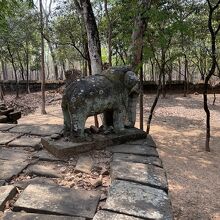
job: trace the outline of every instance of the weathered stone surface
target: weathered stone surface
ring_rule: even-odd
[[[135,154],[138,155],[152,156],[159,157],[158,153],[156,149],[157,148],[147,146],[145,145],[136,145],[120,144],[122,145],[117,145],[107,148],[110,152],[119,153]]]
[[[11,123],[12,122],[16,121],[21,118],[21,112],[19,111],[13,111],[15,112],[10,112],[8,115],[8,119]]]
[[[13,185],[19,188],[24,189],[29,185],[32,184],[37,184],[52,185],[54,184],[55,185],[54,181],[51,179],[43,177],[35,177],[37,178],[29,179],[25,179],[21,181],[17,181],[13,183]]]
[[[39,150],[41,146],[40,141],[41,143],[41,139],[40,138],[32,137],[23,136],[23,137],[16,139],[8,144],[8,146],[13,147],[30,147],[36,150]]]
[[[31,156],[27,153],[26,153],[19,151],[4,148],[0,148],[0,179],[4,180],[8,180],[12,178],[13,176],[17,176],[28,164],[28,157]]]
[[[140,140],[133,141],[131,142],[126,143],[129,144],[134,145],[132,144],[137,145],[147,145],[152,147],[156,147],[156,145],[154,141],[150,135],[148,133],[147,138]]]
[[[2,115],[1,117],[0,115],[0,123],[6,123],[7,121],[7,116]]]
[[[138,155],[122,153],[114,153],[113,156],[113,161],[124,161],[137,163],[150,164],[157,166],[162,167],[162,162],[160,158],[156,157],[148,156]]]
[[[73,132],[78,136],[83,136],[84,132],[85,124],[87,117],[98,114],[104,113],[104,120],[103,120],[105,127],[113,127],[115,132],[118,133],[127,125],[131,127],[134,127],[136,116],[136,107],[139,91],[140,93],[139,84],[139,77],[127,67],[112,67],[101,75],[101,72],[91,76],[85,77],[73,82],[67,86],[64,92],[62,100],[62,110],[64,118],[64,122],[65,130]],[[126,117],[127,121],[124,121]]]
[[[141,218],[137,218],[135,217],[122,214],[120,214],[112,212],[100,210],[100,211],[97,212],[93,219],[94,220],[112,220],[110,219],[115,220],[141,220]]]
[[[46,124],[42,125],[32,125],[26,124],[28,125],[23,124],[25,125],[18,125],[10,130],[10,132],[19,133],[30,134],[40,136],[49,136],[56,133],[61,133],[63,126],[59,125]]]
[[[170,201],[166,193],[162,190],[139,184],[120,180],[115,180],[110,188],[108,197],[105,204],[104,209],[107,210],[142,218],[144,219],[148,219],[163,220],[161,219],[171,220],[173,219],[172,215],[172,211]]]
[[[49,138],[41,138],[41,143],[42,143],[44,148],[54,155],[55,157],[62,158],[67,158],[79,153],[85,152],[95,148],[95,144],[92,142],[85,142],[77,143],[64,141],[63,139],[57,140],[52,140]]]
[[[26,152],[21,150],[17,150],[13,149],[13,150],[9,148],[0,147],[0,158],[1,160],[18,161],[18,162],[28,160],[26,159],[32,155]]]
[[[78,170],[79,172],[90,173],[92,169],[93,165],[93,158],[92,160],[91,156],[80,156],[77,162],[75,169],[76,173]]]
[[[0,189],[0,211],[3,211],[4,209],[4,207],[7,201],[11,199],[15,196],[16,192],[17,192],[15,187],[13,186],[1,186]]]
[[[14,212],[6,212],[4,216],[3,215],[3,220],[85,220],[85,218],[78,217],[64,216],[49,215],[43,214],[24,213]]]
[[[60,178],[61,176],[54,165],[50,164],[43,165],[35,164],[34,165],[28,166],[27,170],[26,171],[29,175],[33,175],[49,177],[54,178]]]
[[[16,126],[16,124],[6,124],[2,123],[1,125],[0,123],[0,131],[7,131],[12,128]]]
[[[59,159],[55,157],[47,151],[46,150],[42,150],[37,152],[33,155],[33,158],[37,158],[41,161],[58,161]]]
[[[1,131],[0,136],[0,145],[5,145],[12,141],[21,135],[10,133],[2,133]]]
[[[22,210],[26,211],[30,211],[40,213],[56,214],[63,215],[76,216],[88,218],[93,218],[98,204],[99,198],[100,198],[99,193],[90,191],[70,189],[58,186],[48,185],[39,185],[33,184],[35,185],[29,185],[23,192],[18,199],[14,205],[15,212],[16,211]]]
[[[120,161],[115,161],[117,162],[112,162],[110,167],[111,175],[112,180],[117,179],[125,180],[139,183],[151,186],[162,189],[166,191],[168,191],[168,187],[167,180],[165,175],[165,171],[161,168],[151,165],[136,163]]]
[[[13,176],[17,176],[21,171],[27,167],[28,163],[27,161],[21,162],[23,161],[12,161],[0,160],[0,179],[3,180],[10,180]]]
[[[45,149],[46,149],[55,156],[59,158],[67,158],[75,155],[79,153],[91,151],[89,150],[94,149],[103,149],[103,148],[117,144],[121,144],[126,142],[129,140],[136,140],[141,138],[142,139],[146,137],[146,133],[139,129],[134,128],[132,129],[125,129],[125,131],[119,134],[100,135],[98,134],[93,136],[94,140],[95,141],[88,142],[90,141],[77,143],[64,141],[64,139],[57,140],[53,140],[50,138],[42,138],[41,141]]]
[[[0,115],[8,115],[9,113],[14,111],[14,109],[12,108],[7,108],[9,109],[1,110],[0,111]]]

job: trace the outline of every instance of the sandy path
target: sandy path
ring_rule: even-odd
[[[196,96],[194,95],[184,98],[180,95],[170,95],[165,99],[160,99],[153,118],[151,130],[151,134],[157,143],[160,155],[163,161],[168,176],[169,186],[175,218],[183,220],[188,219],[197,220],[216,219],[220,219],[220,95],[217,95],[217,100],[215,106],[210,105],[211,112],[212,132],[212,136],[210,144],[211,152],[209,153],[204,152],[205,134],[205,115],[203,109],[202,95]],[[35,113],[22,118],[18,123],[35,123],[62,124],[63,122],[60,105],[53,105],[47,107],[48,114],[41,116],[39,108]],[[148,117],[149,109],[153,101],[154,96],[145,96],[145,104],[144,113]],[[93,122],[92,118],[87,120],[87,126]],[[210,102],[213,100],[211,96]]]

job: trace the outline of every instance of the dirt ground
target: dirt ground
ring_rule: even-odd
[[[211,105],[213,97],[209,95],[211,115],[211,139],[210,143],[211,151],[210,153],[204,151],[205,141],[205,115],[203,109],[203,104],[202,95],[190,95],[186,98],[181,95],[167,95],[167,98],[159,100],[152,122],[151,131],[150,132],[157,144],[159,153],[167,173],[169,185],[169,191],[171,198],[175,219],[182,220],[188,219],[197,220],[220,219],[220,95],[217,95],[216,105]],[[48,93],[47,115],[41,115],[39,108],[33,113],[21,118],[18,123],[38,123],[59,124],[63,123],[62,115],[60,107],[60,101],[53,102],[49,104],[51,97],[51,93]],[[146,128],[146,121],[155,95],[146,95],[144,98],[145,130]],[[25,99],[25,104],[29,106],[32,101],[38,105],[40,104],[39,94],[32,95],[30,99],[29,96],[21,97],[20,102]],[[93,122],[91,117],[87,122],[87,126]],[[137,113],[137,128],[138,126],[138,115]]]

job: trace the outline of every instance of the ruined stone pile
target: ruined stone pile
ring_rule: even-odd
[[[17,123],[17,121],[20,117],[21,119],[21,112],[19,111],[15,111],[14,108],[7,108],[6,105],[2,102],[0,102],[0,123]]]

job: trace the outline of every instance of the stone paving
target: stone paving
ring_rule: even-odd
[[[156,219],[173,219],[172,214],[171,203],[168,194],[168,186],[166,176],[154,142],[150,136],[144,139],[127,142],[121,145],[107,146],[106,150],[98,150],[87,153],[72,155],[72,157],[67,159],[57,158],[42,148],[39,138],[47,136],[54,137],[62,132],[62,126],[56,125],[18,125],[0,124],[0,219],[7,220],[33,220],[37,219],[44,220],[59,220],[86,220],[90,219],[99,220],[112,220],[110,219],[123,220]],[[65,141],[62,145],[68,145]],[[123,141],[128,139],[122,137]]]

